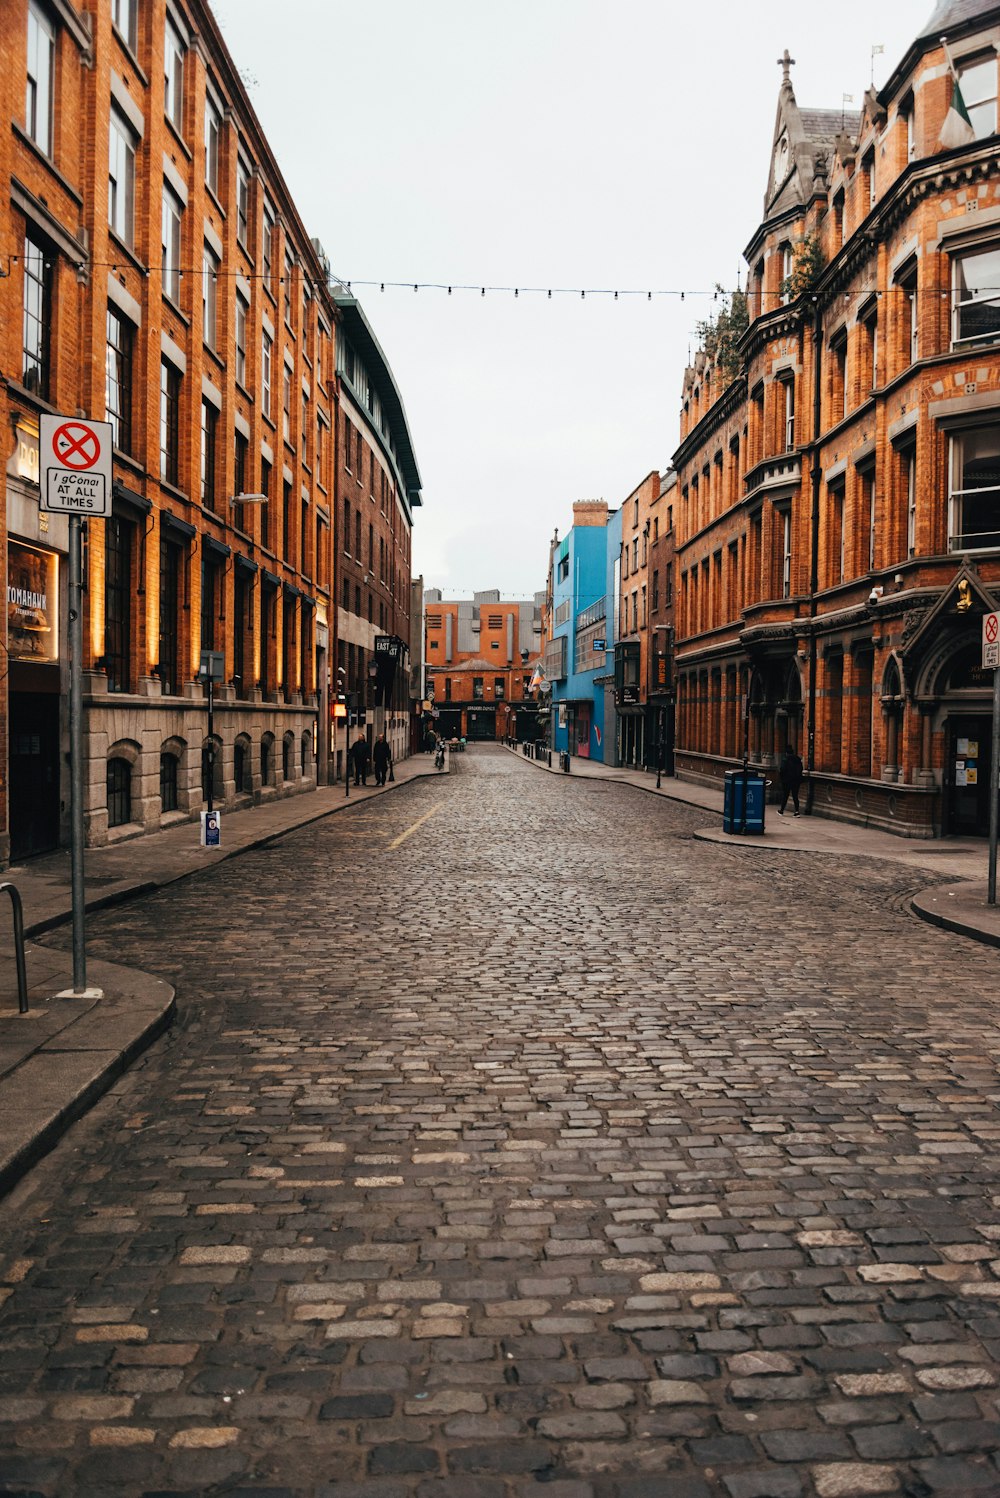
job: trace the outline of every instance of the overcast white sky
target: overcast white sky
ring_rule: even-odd
[[[776,62],[786,45],[798,62],[791,75],[801,107],[840,107],[845,93],[859,106],[873,63],[880,84],[930,17],[934,0],[841,0],[835,9],[817,3],[645,0],[381,0],[214,0],[212,5],[305,224],[323,242],[336,274],[354,283],[402,391],[423,484],[423,507],[415,512],[414,571],[452,596],[490,587],[521,597],[544,587],[549,537],[570,526],[574,499],[601,496],[615,509],[650,470],[665,468],[677,443],[681,381],[697,321],[710,313],[715,282],[733,285],[762,208],[780,78]],[[357,282],[383,280],[574,288],[576,295],[560,296],[361,288]],[[579,297],[579,287],[686,291],[680,297]],[[275,46],[275,11],[285,34]]]

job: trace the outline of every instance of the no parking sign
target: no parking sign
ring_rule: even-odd
[[[62,415],[42,414],[39,419],[40,467],[40,509],[49,512],[75,514],[85,517],[101,517],[111,514],[113,429],[110,423]]]
[[[982,669],[1000,668],[1000,614],[994,612],[983,615],[982,642]]]

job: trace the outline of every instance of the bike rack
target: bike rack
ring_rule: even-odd
[[[19,1007],[19,1012],[24,1015],[29,1009],[24,944],[23,911],[21,897],[15,885],[10,882],[2,882],[0,886],[0,891],[6,891],[10,894],[12,906]]]

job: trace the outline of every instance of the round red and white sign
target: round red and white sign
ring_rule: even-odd
[[[53,434],[52,445],[56,458],[68,468],[78,471],[85,471],[94,467],[100,460],[101,448],[99,437],[92,427],[79,422],[67,421],[58,427]]]

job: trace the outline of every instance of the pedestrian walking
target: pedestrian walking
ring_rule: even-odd
[[[779,767],[779,777],[782,790],[782,796],[778,811],[778,815],[783,815],[790,795],[794,806],[794,816],[800,816],[799,797],[799,789],[803,776],[803,765],[800,757],[789,742],[785,748]]]
[[[355,785],[366,786],[370,759],[370,753],[367,741],[363,733],[359,732],[358,736],[350,751]]]
[[[381,786],[385,785],[387,777],[391,772],[392,764],[392,751],[384,733],[378,736],[375,742],[372,755],[376,785]]]

